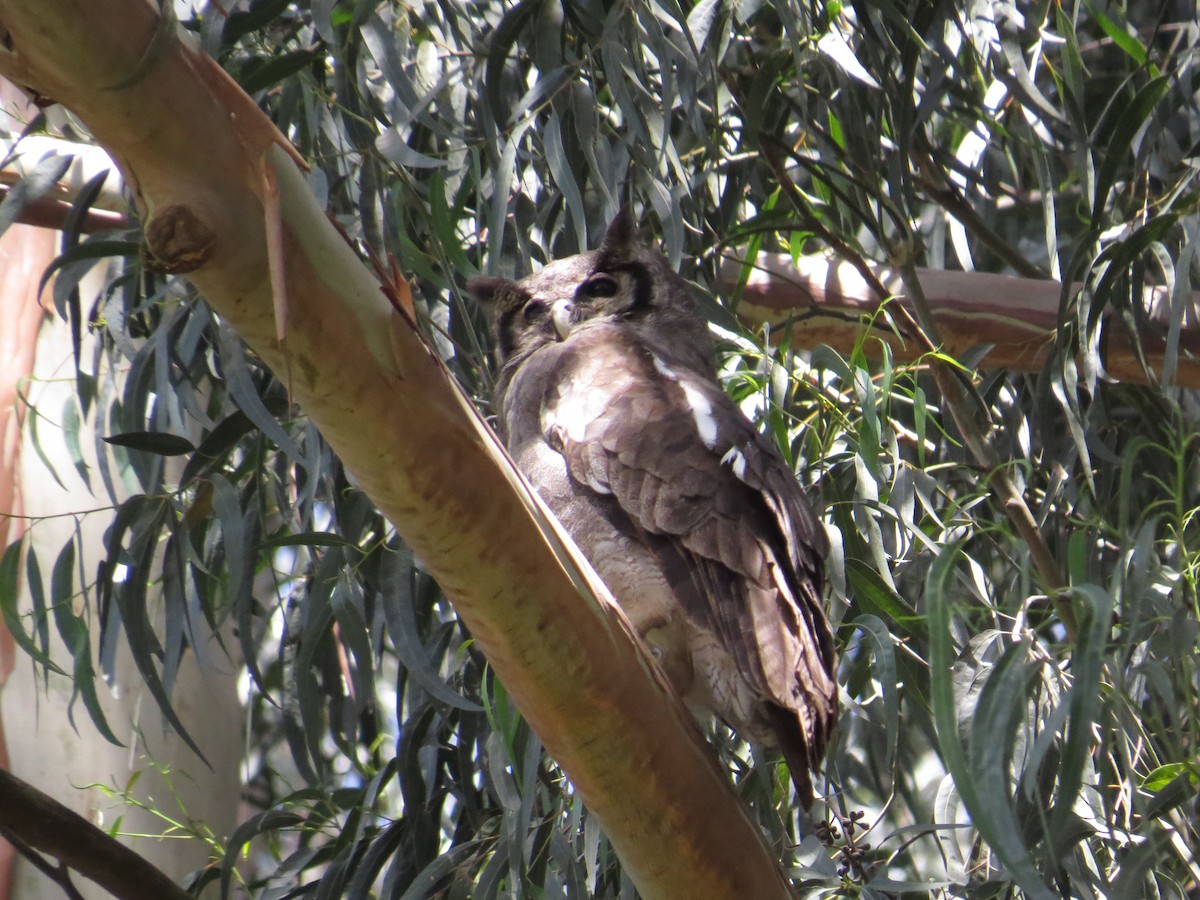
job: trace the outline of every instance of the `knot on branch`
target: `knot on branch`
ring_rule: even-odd
[[[181,205],[170,205],[157,212],[147,225],[145,232],[145,239],[147,251],[147,264],[159,271],[175,274],[191,272],[201,267],[212,257],[217,237],[188,207]]]

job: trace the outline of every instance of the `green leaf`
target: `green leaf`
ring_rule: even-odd
[[[31,171],[10,188],[0,202],[0,236],[6,231],[8,227],[19,219],[21,213],[32,203],[44,195],[62,179],[74,160],[73,156],[55,154],[40,160]]]
[[[71,541],[64,546],[57,559],[51,575],[51,604],[58,632],[73,660],[72,683],[72,695],[68,708],[68,719],[74,728],[73,707],[76,699],[81,697],[94,725],[103,737],[115,746],[125,746],[111,731],[99,702],[95,682],[95,672],[92,665],[91,642],[86,620],[73,612],[74,590],[75,542]]]
[[[243,347],[239,338],[226,324],[218,327],[218,342],[222,364],[228,388],[239,408],[261,431],[292,459],[298,460],[303,458],[303,454],[272,413],[255,387]]]
[[[325,57],[324,49],[304,49],[290,52],[264,60],[259,60],[245,66],[239,78],[240,85],[246,93],[251,94],[268,89],[311,66]]]
[[[542,4],[537,0],[522,0],[506,12],[491,36],[488,49],[483,81],[488,95],[490,107],[499,121],[504,118],[499,112],[507,108],[502,77],[509,56],[521,32],[542,8]]]
[[[1200,765],[1195,762],[1180,762],[1158,766],[1146,775],[1142,782],[1142,788],[1147,791],[1156,793],[1164,790],[1172,782],[1183,777],[1194,785],[1200,786]]]
[[[1139,66],[1144,66],[1147,62],[1147,53],[1145,48],[1136,37],[1120,26],[1107,16],[1090,0],[1085,0],[1088,11],[1109,38]]]
[[[281,535],[277,537],[264,540],[258,543],[257,547],[260,551],[294,546],[315,547],[338,547],[355,548],[356,544],[339,535],[328,532],[318,532],[309,531]]]
[[[893,769],[900,737],[899,720],[900,716],[899,679],[891,636],[882,620],[872,615],[861,615],[851,622],[851,626],[860,629],[871,643],[876,676],[883,694],[884,730],[888,748],[888,768]]]
[[[304,825],[304,816],[286,809],[271,809],[254,816],[239,825],[228,840],[221,868],[221,896],[229,896],[229,889],[233,871],[248,843],[259,835]],[[293,794],[291,798],[283,798],[284,802],[303,798]]]
[[[1101,685],[1113,609],[1112,597],[1105,590],[1093,585],[1076,585],[1071,589],[1080,602],[1076,603],[1079,630],[1071,658],[1071,665],[1074,677],[1070,692],[1069,704],[1070,708],[1069,731],[1064,739],[1054,802],[1050,812],[1050,825],[1053,834],[1066,831],[1065,816],[1073,811],[1085,778],[1093,749],[1095,728],[1101,709]]]
[[[90,490],[91,486],[89,470],[82,448],[81,440],[83,425],[76,402],[74,397],[67,397],[64,401],[62,431],[66,450],[77,473],[84,485]]]
[[[350,674],[351,680],[349,688],[356,698],[360,709],[370,704],[375,682],[372,647],[366,621],[361,608],[361,592],[356,597],[354,589],[343,578],[331,593],[331,605],[338,628],[338,638],[354,661]]]
[[[18,646],[28,654],[46,670],[65,675],[44,650],[38,646],[26,630],[18,607],[20,558],[23,541],[19,540],[9,544],[0,560],[0,612],[3,616],[3,620]],[[31,574],[37,574],[34,552],[30,547],[29,552]],[[40,596],[42,589],[40,584],[35,588],[30,584],[31,595]]]
[[[82,276],[82,272],[99,262],[115,258],[137,259],[140,247],[136,241],[106,238],[90,240],[73,246],[59,256],[43,271],[39,284],[39,294],[43,291],[52,278],[62,269],[84,262],[91,264],[81,269],[75,280]],[[64,311],[60,308],[60,315]]]
[[[232,45],[251,33],[266,27],[280,16],[289,5],[288,0],[253,0],[248,9],[234,9],[224,16],[224,28],[221,40],[227,45]]]
[[[244,436],[255,430],[254,422],[243,412],[235,411],[221,421],[208,433],[187,463],[180,479],[180,485],[187,485],[204,473],[221,464]]]
[[[862,560],[849,557],[846,561],[847,577],[850,583],[850,593],[856,603],[864,612],[899,627],[902,633],[913,636],[924,632],[924,617],[917,614],[906,600],[885,582],[874,568]]]
[[[411,553],[405,548],[395,547],[380,549],[380,598],[389,635],[397,655],[405,669],[418,684],[433,697],[452,708],[474,712],[481,711],[481,706],[458,693],[445,682],[431,660],[428,650],[422,643],[417,620],[416,600],[413,588],[413,562]]]
[[[123,581],[110,587],[111,595],[117,606],[132,659],[151,695],[165,718],[181,739],[205,765],[211,767],[207,759],[176,712],[158,671],[154,657],[163,657],[163,648],[149,617],[147,585],[167,510],[166,503],[142,496],[133,498],[120,510],[106,541],[108,554],[106,565],[110,573],[121,558],[128,559],[126,575]],[[126,524],[130,531],[130,544],[126,552],[122,544]],[[131,515],[122,516],[128,506]]]
[[[211,476],[213,513],[220,524],[227,574],[224,584],[226,607],[231,609],[238,624],[238,637],[248,671],[256,684],[263,688],[264,682],[257,660],[257,653],[254,643],[255,626],[253,616],[255,604],[252,589],[254,567],[251,553],[255,543],[257,518],[251,515],[249,527],[237,493],[232,484],[223,475],[215,474]]]
[[[1171,80],[1169,76],[1163,75],[1152,79],[1138,91],[1130,103],[1119,105],[1119,114],[1112,132],[1104,149],[1103,158],[1096,180],[1096,188],[1091,215],[1093,228],[1102,228],[1102,216],[1119,170],[1128,164],[1127,154],[1136,135],[1170,88]]]
[[[190,441],[180,436],[162,432],[126,432],[102,438],[107,443],[161,456],[177,456],[192,452],[196,449]]]
[[[971,745],[979,748],[969,763],[960,738],[952,674],[955,655],[950,629],[951,615],[948,587],[963,549],[963,541],[957,541],[944,548],[935,561],[926,583],[926,595],[929,611],[929,634],[932,701],[938,741],[944,763],[975,826],[1028,896],[1042,900],[1053,900],[1054,895],[1042,880],[1016,826],[1007,790],[1010,775],[1003,764],[1011,750],[1010,730],[990,731],[997,726],[1007,729],[1012,723],[1013,706],[996,703],[1005,699],[1003,689],[1011,690],[1014,677],[1018,685],[1023,683],[1024,674],[1016,663],[1022,656],[1015,651],[1002,657],[1003,668],[988,681],[998,686],[989,692],[989,705],[983,713],[976,711],[974,731],[980,738]],[[985,774],[989,782],[985,785],[977,779]]]

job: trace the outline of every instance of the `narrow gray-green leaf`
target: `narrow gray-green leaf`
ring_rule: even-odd
[[[1027,893],[1038,900],[1053,900],[1053,895],[1035,870],[1022,842],[1012,847],[1012,837],[996,819],[997,811],[985,805],[959,735],[952,671],[955,655],[950,629],[951,617],[950,600],[947,593],[963,548],[963,541],[958,541],[946,547],[935,561],[926,583],[926,598],[929,609],[929,625],[931,693],[938,740],[944,762],[977,829]]]
[[[0,559],[0,610],[4,622],[17,645],[28,654],[46,670],[51,670],[58,674],[65,674],[35,642],[26,630],[18,607],[19,597],[19,578],[22,541],[18,540],[9,545]],[[34,561],[31,567],[31,575],[37,574],[35,551],[31,546],[28,551],[29,559]],[[36,590],[41,595],[40,582]]]
[[[380,595],[389,634],[398,657],[411,677],[433,697],[453,708],[475,712],[480,711],[480,705],[464,697],[449,686],[430,662],[428,652],[421,642],[417,621],[414,593],[412,589],[412,558],[408,550],[384,549],[380,565],[381,589]]]
[[[900,712],[899,681],[891,635],[883,621],[875,615],[860,615],[849,624],[863,632],[871,642],[873,657],[873,666],[883,694],[884,728],[888,751],[889,769],[894,763],[900,738],[899,717]]]
[[[0,236],[12,224],[19,219],[21,212],[30,204],[42,196],[60,181],[73,162],[74,157],[69,155],[53,155],[40,160],[30,172],[9,189],[0,204]]]
[[[245,350],[236,334],[223,322],[218,329],[218,339],[222,364],[229,390],[241,411],[245,413],[263,433],[291,458],[297,460],[303,458],[299,448],[267,408],[253,384],[245,354]]]
[[[96,690],[94,669],[92,664],[91,643],[86,620],[75,614],[73,607],[73,594],[75,555],[75,542],[65,544],[56,561],[51,578],[51,605],[59,634],[73,659],[72,696],[68,708],[68,720],[76,728],[72,711],[76,698],[81,697],[94,725],[105,739],[117,746],[125,746],[111,731],[101,707]]]

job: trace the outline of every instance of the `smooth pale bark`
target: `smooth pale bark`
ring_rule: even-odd
[[[390,304],[308,195],[269,123],[218,68],[161,28],[155,8],[142,0],[0,0],[0,26],[8,36],[0,71],[73,109],[118,161],[144,210],[149,250],[169,267],[185,272],[215,308],[280,375],[364,488],[440,582],[518,705],[598,818],[644,897],[788,897],[785,877],[687,713],[663,685],[620,616],[563,542],[472,407],[407,321]],[[281,229],[272,250],[286,298],[272,296],[267,237],[274,182],[278,182]],[[286,312],[285,342],[275,336]]]
[[[147,803],[179,822],[202,822],[222,839],[236,828],[241,792],[242,713],[237,692],[238,662],[228,659],[225,648],[237,648],[226,629],[223,647],[211,639],[204,648],[204,665],[190,652],[183,657],[174,686],[174,708],[210,764],[203,764],[173,731],[167,730],[126,644],[119,644],[110,662],[111,683],[98,683],[98,699],[106,721],[123,746],[111,744],[90,724],[69,676],[42,672],[26,658],[20,659],[0,697],[0,710],[6,723],[12,772],[29,785],[51,795],[87,821],[111,830],[119,819],[118,839],[159,870],[177,880],[207,865],[213,850],[205,840],[177,831],[163,838],[170,825],[136,804]],[[113,515],[106,492],[99,487],[95,440],[88,431],[75,444],[99,494],[93,493],[77,473],[63,410],[76,403],[72,341],[68,323],[52,315],[37,332],[33,375],[22,391],[33,416],[38,410],[37,449],[30,429],[24,431],[16,480],[31,527],[24,552],[38,557],[47,598],[52,564],[63,546],[77,537],[76,571],[93,573],[106,554],[104,535]],[[64,890],[24,859],[17,859],[12,896],[21,900],[64,900]],[[86,310],[106,279],[99,266],[80,283],[82,306]],[[22,578],[16,604],[28,631],[34,621],[31,591]],[[70,672],[72,655],[51,626],[49,654]],[[77,877],[76,888],[86,900],[110,898],[110,892]],[[161,624],[161,597],[153,585],[148,594],[151,613]],[[81,359],[92,360],[96,335],[84,332]],[[34,292],[43,270],[34,264],[26,288]],[[54,832],[50,835],[67,844],[90,837]],[[54,255],[54,232],[39,230],[39,237],[50,243],[47,260]],[[98,629],[92,630],[92,660],[100,658]],[[165,465],[178,476],[183,461],[169,459]],[[95,415],[83,418],[84,429],[95,425]],[[99,375],[117,378],[120,395],[121,371]],[[212,883],[202,896],[213,895],[219,887]]]
[[[0,238],[0,330],[0,549],[24,534],[23,501],[18,485],[21,427],[24,420],[24,408],[18,395],[28,388],[24,383],[33,371],[35,346],[43,312],[36,293],[41,273],[56,255],[55,233],[27,225],[14,224]],[[0,692],[6,688],[15,664],[15,642],[6,625],[0,623]],[[0,841],[0,898],[10,898],[14,857],[13,849],[7,841]],[[0,712],[0,769],[11,770],[7,723]],[[18,728],[28,727],[26,722],[17,722]],[[4,512],[12,512],[15,518],[5,517]]]
[[[1057,336],[1062,285],[1058,282],[984,273],[917,269],[918,277],[949,356],[964,359],[974,347],[990,347],[978,366],[982,369],[1007,369],[1024,372],[1040,372],[1053,350]],[[743,291],[737,314],[755,325],[771,324],[778,336],[790,332],[793,347],[811,347],[823,343],[848,354],[863,337],[867,320],[876,317],[881,301],[854,266],[823,255],[802,256],[795,263],[788,255],[762,254]],[[1128,330],[1108,316],[1101,351],[1107,376],[1120,381],[1145,382],[1149,380]],[[1200,328],[1190,324],[1180,330],[1173,382],[1182,387],[1200,387]],[[896,360],[911,362],[926,352],[920,341],[898,338],[886,321],[880,321],[863,348],[869,356],[876,351],[877,341],[887,342]],[[1141,347],[1153,376],[1167,382],[1167,343],[1160,335],[1144,334]],[[1163,323],[1170,299],[1163,288],[1148,288],[1144,299],[1155,320]],[[872,267],[876,276],[900,303],[908,303],[899,275],[883,267]],[[736,286],[742,263],[731,260],[721,272],[728,288]],[[1200,295],[1192,295],[1188,323],[1195,323]],[[1075,284],[1070,292],[1073,296],[1080,288]]]

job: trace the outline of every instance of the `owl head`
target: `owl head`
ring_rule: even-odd
[[[493,309],[499,360],[504,367],[518,364],[544,345],[567,340],[577,329],[599,322],[617,322],[677,336],[679,330],[700,335],[706,341],[706,326],[694,309],[686,284],[661,255],[638,243],[631,211],[625,206],[608,227],[601,246],[597,250],[551,262],[537,272],[518,280],[480,276],[466,285],[474,297]]]

